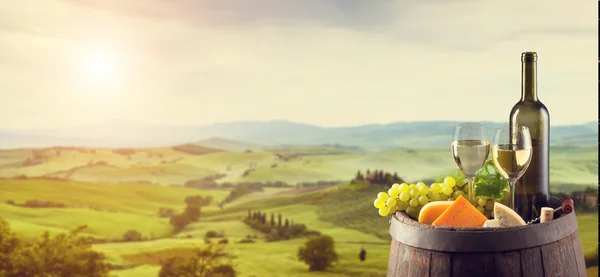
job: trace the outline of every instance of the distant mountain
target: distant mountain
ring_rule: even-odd
[[[448,147],[452,138],[453,128],[459,122],[445,121],[401,122],[386,124],[376,124],[346,127],[322,127],[285,121],[249,121],[245,122],[222,123],[200,126],[145,125],[137,123],[117,122],[61,129],[32,130],[19,132],[0,132],[0,148],[55,146],[56,145],[100,147],[135,147],[168,146],[186,143],[195,143],[203,146],[234,151],[244,148],[259,149],[277,147],[284,145],[306,145],[319,146],[328,145],[334,148],[349,147],[355,150],[377,151],[395,148],[415,148]],[[557,126],[551,127],[551,143],[565,145],[589,145],[597,143],[598,133],[597,122],[590,122],[579,125]],[[491,139],[495,128],[505,124],[485,121],[488,127],[488,135]]]

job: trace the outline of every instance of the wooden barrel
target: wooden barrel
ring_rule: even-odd
[[[544,276],[561,277],[587,276],[582,247],[578,233],[577,223],[574,211],[547,223],[505,228],[459,228],[425,225],[411,219],[405,213],[397,212],[391,219],[390,233],[392,237],[387,276],[392,277],[506,277],[540,277]]]

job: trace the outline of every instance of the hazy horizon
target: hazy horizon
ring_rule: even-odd
[[[0,111],[0,129],[39,129],[96,124],[114,118],[154,125],[205,125],[219,122],[284,120],[326,127],[337,127],[405,121],[507,121],[510,110],[520,97],[520,56],[522,51],[537,51],[539,56],[539,96],[549,109],[552,126],[586,123],[597,119],[597,2],[531,1],[487,2],[460,0],[438,1],[374,1],[370,2],[330,0],[286,1],[203,1],[174,3],[152,0],[140,4],[119,1],[26,0],[0,4],[0,95],[3,105]]]
[[[454,120],[425,120],[403,121],[377,122],[372,122],[343,125],[330,126],[294,121],[283,119],[261,120],[241,120],[216,122],[201,124],[179,124],[175,123],[171,124],[157,124],[134,120],[116,119],[109,119],[101,121],[88,123],[55,127],[53,126],[43,126],[35,128],[0,128],[0,131],[18,132],[25,131],[36,131],[48,129],[56,129],[71,128],[95,126],[106,126],[112,124],[116,124],[113,126],[153,126],[186,127],[197,127],[217,125],[252,123],[286,123],[312,126],[322,128],[348,128],[366,126],[395,124],[402,123],[406,124],[417,123],[425,123],[429,122],[433,123],[454,122],[461,122]],[[598,120],[589,120],[584,122],[569,124],[552,124],[552,127],[569,126],[577,126],[595,122]],[[501,121],[485,121],[483,122],[502,123]],[[507,120],[505,124],[509,124]]]

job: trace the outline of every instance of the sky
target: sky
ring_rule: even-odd
[[[151,124],[194,125],[247,120],[286,120],[323,126],[340,126],[421,120],[507,121],[510,109],[520,98],[521,51],[538,52],[538,83],[540,100],[549,108],[552,125],[577,124],[596,120],[598,112],[597,53],[597,1],[531,0],[485,1],[481,0],[187,0],[170,1],[158,0],[134,1],[110,0],[21,0],[0,2],[0,129],[22,129],[87,125],[116,119]]]

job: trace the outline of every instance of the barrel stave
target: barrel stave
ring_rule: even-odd
[[[578,253],[583,253],[583,251],[580,237],[577,232],[573,234],[572,242],[573,246],[573,249],[575,253],[575,258],[577,266],[579,273],[579,277],[587,277],[587,272],[585,262],[583,255],[579,255]]]
[[[495,276],[502,276],[521,277],[521,255],[520,251],[509,251],[511,252],[495,253]]]
[[[453,253],[451,260],[451,266],[452,276],[490,276],[490,272],[491,273],[495,272],[495,258],[494,254],[484,253]]]
[[[544,277],[544,270],[543,266],[542,255],[540,247],[536,247],[532,248],[520,249],[520,256],[521,264],[520,262],[521,275],[524,277]]]
[[[577,264],[575,260],[575,254],[572,241],[572,236],[570,236],[546,245],[541,246],[544,271],[548,276],[557,277],[565,277],[578,276],[580,275],[578,271]]]
[[[430,277],[452,277],[451,273],[449,269],[449,265],[451,264],[451,254],[444,252],[432,251],[431,255],[430,272]]]

